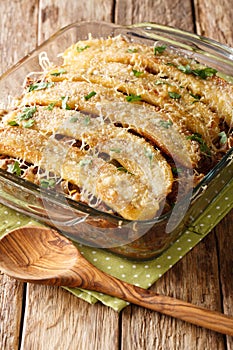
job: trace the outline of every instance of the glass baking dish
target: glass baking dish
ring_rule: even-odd
[[[58,229],[64,234],[75,241],[87,245],[106,249],[131,259],[142,260],[150,259],[159,255],[173,243],[186,229],[194,224],[199,215],[203,214],[215,197],[216,193],[220,194],[223,189],[228,186],[232,178],[233,162],[233,147],[221,160],[202,180],[196,187],[183,198],[177,201],[173,209],[167,213],[150,220],[132,221],[95,209],[84,204],[73,200],[67,196],[41,187],[0,169],[0,202],[16,210]],[[133,42],[151,45],[165,45],[178,52],[208,66],[216,69],[229,79],[233,69],[233,49],[208,39],[174,28],[151,23],[142,23],[129,26],[122,26],[100,22],[81,22],[67,26],[59,31],[43,44],[23,59],[0,78],[0,109],[6,109],[11,106],[12,98],[21,94],[24,80],[29,72],[41,72],[40,58],[45,52],[47,58],[55,64],[62,64],[62,60],[59,54],[79,40],[86,40],[91,32],[93,38],[105,38],[121,34]]]

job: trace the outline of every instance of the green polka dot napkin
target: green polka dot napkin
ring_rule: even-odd
[[[211,203],[208,208],[177,241],[161,255],[153,260],[144,262],[139,262],[131,261],[100,249],[96,249],[78,244],[77,247],[87,259],[100,269],[118,278],[143,288],[148,288],[188,252],[213,229],[216,224],[233,208],[233,196],[232,192],[233,184],[233,178],[216,197]],[[1,219],[0,230],[0,238],[12,230],[20,226],[39,224],[28,217],[18,213],[0,204],[0,215]],[[123,309],[127,304],[126,302],[100,293],[74,288],[64,288],[76,296],[85,300],[93,304],[99,301],[117,311]]]

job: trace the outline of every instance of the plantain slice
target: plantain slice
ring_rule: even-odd
[[[108,128],[116,129],[115,125],[119,123],[125,128],[136,131],[140,135],[148,139],[174,160],[185,167],[190,168],[197,165],[201,158],[199,145],[191,140],[183,133],[181,127],[177,127],[177,125],[173,123],[173,119],[169,119],[166,114],[158,112],[152,109],[148,109],[145,105],[130,104],[126,102],[109,102],[107,103],[100,103],[98,107],[99,116],[95,115],[87,114],[72,110],[66,110],[55,107],[51,110],[41,106],[37,106],[32,117],[31,128],[41,132],[43,134],[50,135],[56,133],[70,137],[80,141],[82,145],[84,141],[83,136],[84,132],[87,136],[91,130],[96,130],[108,125]],[[18,119],[24,114],[25,107],[13,111],[5,115],[2,120],[5,125],[15,123],[23,127],[27,126],[27,121]],[[100,129],[97,136],[101,138],[101,131]]]
[[[107,162],[95,154],[87,154],[87,152],[58,141],[54,138],[49,138],[39,133],[35,130],[15,127],[5,127],[0,130],[0,153],[21,159],[38,166],[48,172],[53,172],[65,180],[68,180],[81,188],[81,195],[86,202],[91,202],[93,196],[100,200],[105,202],[111,208],[127,219],[134,220],[141,220],[153,218],[160,208],[161,204],[165,199],[167,193],[171,190],[172,176],[170,168],[163,158],[149,147],[148,152],[154,152],[157,159],[148,159],[154,164],[152,169],[158,169],[160,175],[157,174],[157,178],[160,182],[156,194],[151,177],[139,177],[139,174],[133,174],[129,172],[120,171],[117,167]]]
[[[95,62],[95,64],[91,64],[88,68],[80,70],[78,66],[64,66],[65,73],[56,78],[56,80],[60,79],[61,81],[67,79],[71,81],[77,81],[84,80],[123,92],[128,95],[134,95],[138,97],[149,104],[157,106],[162,109],[166,109],[173,121],[178,124],[185,125],[187,129],[194,133],[200,133],[209,147],[213,147],[213,141],[217,138],[220,131],[219,126],[219,117],[208,108],[209,107],[201,102],[201,96],[192,94],[182,86],[170,79],[159,79],[153,74],[144,71],[138,71],[137,67],[117,62]],[[52,80],[54,79],[52,75]]]
[[[171,79],[179,85],[189,89],[190,93],[201,96],[201,101],[214,111],[227,123],[230,128],[233,124],[232,107],[233,109],[233,87],[224,79],[214,74],[209,74],[203,78],[203,74],[208,67],[204,67],[190,59],[179,56],[174,51],[170,52],[165,49],[162,54],[155,54],[154,47],[127,42],[121,35],[107,41],[97,39],[93,39],[85,42],[86,49],[81,52],[77,51],[78,44],[73,45],[64,52],[64,64],[67,65],[73,64],[77,66],[81,69],[85,69],[91,64],[93,65],[101,61],[106,63],[109,62],[117,62],[132,65],[139,71],[147,71],[162,77],[165,76]]]
[[[102,101],[125,101],[125,98],[123,94],[113,89],[106,88],[97,84],[92,84],[86,81],[76,82],[63,81],[63,82],[54,83],[54,84],[44,89],[37,90],[33,90],[25,93],[22,97],[19,102],[19,106],[30,106],[37,105],[48,106],[48,108],[55,106],[61,107],[61,108],[66,110],[73,109],[85,110],[94,113],[98,113],[97,105]]]
[[[64,111],[58,108],[54,108],[52,112],[41,107],[37,107],[33,120],[35,122],[31,128],[38,131],[44,135],[60,134],[61,135],[71,137],[76,141],[78,140],[82,150],[88,145],[89,153],[91,152],[96,155],[106,153],[110,159],[110,161],[115,160],[126,170],[132,174],[140,177],[142,182],[148,185],[153,196],[157,198],[165,199],[167,195],[172,189],[173,178],[170,167],[160,152],[143,139],[133,134],[129,133],[127,129],[120,128],[111,123],[105,124],[100,118],[87,115],[74,111]],[[14,111],[3,119],[3,123],[7,124],[10,122],[17,120],[17,115],[21,115],[22,111]]]

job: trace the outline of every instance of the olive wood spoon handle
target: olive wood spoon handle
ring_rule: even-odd
[[[0,269],[7,274],[17,279],[32,283],[61,286],[74,287],[78,287],[104,293],[153,310],[214,331],[233,336],[233,318],[229,316],[193,305],[190,303],[170,297],[157,294],[152,291],[143,289],[124,282],[113,277],[99,270],[86,260],[71,242],[66,238],[53,229],[42,227],[23,227],[12,231],[1,239],[0,244]]]

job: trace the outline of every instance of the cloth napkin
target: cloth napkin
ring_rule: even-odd
[[[120,279],[143,288],[148,288],[195,246],[200,242],[233,207],[233,195],[232,191],[233,185],[233,178],[215,198],[204,212],[179,238],[174,244],[161,255],[153,260],[141,262],[128,260],[106,251],[102,249],[94,249],[90,247],[75,243],[77,247],[86,258],[98,268]],[[20,227],[41,224],[27,216],[21,214],[1,204],[0,205],[0,215],[1,219],[0,228],[0,238],[8,233],[15,228]],[[100,293],[85,290],[76,288],[69,288],[63,287],[76,296],[92,304],[99,301],[117,311],[121,311],[128,303],[119,299]]]

